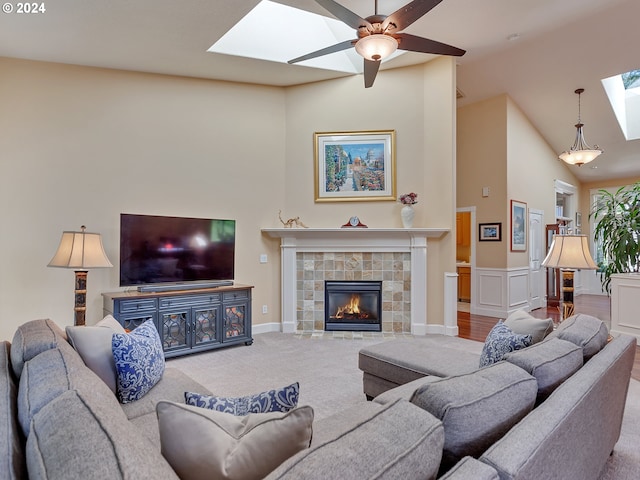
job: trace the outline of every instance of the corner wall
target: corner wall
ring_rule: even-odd
[[[529,262],[529,240],[525,252],[510,252],[510,201],[514,199],[527,203],[528,209],[543,210],[545,224],[555,223],[555,193],[554,180],[558,179],[577,186],[578,182],[515,103],[506,94],[458,108],[458,188],[457,193],[458,207],[476,208],[476,223],[502,223],[502,242],[477,242],[472,284],[471,312],[496,317],[504,317],[517,308],[528,308],[530,287]],[[482,187],[489,187],[489,197],[482,197]],[[479,226],[471,225],[476,232]]]
[[[380,72],[373,87],[365,90],[360,76],[287,88],[286,96],[287,159],[285,168],[287,217],[300,216],[304,223],[312,227],[340,227],[354,214],[370,227],[401,228],[400,205],[394,201],[314,203],[314,157],[313,132],[334,132],[380,130],[396,130],[397,194],[415,192],[419,194],[414,227],[448,228],[453,232],[455,223],[455,160],[455,62],[449,58],[440,58],[422,65]],[[450,234],[439,240],[430,240],[428,250],[428,323],[443,324],[444,273],[455,271],[455,237]]]
[[[2,77],[0,121],[0,216],[4,235],[0,235],[0,248],[6,255],[0,275],[0,337],[11,339],[17,326],[31,319],[49,317],[64,327],[73,323],[73,272],[46,267],[57,247],[62,230],[76,230],[82,225],[102,235],[107,255],[116,267],[88,272],[87,323],[92,324],[102,318],[102,292],[118,291],[119,217],[120,212],[237,219],[236,282],[253,285],[253,323],[262,331],[276,328],[280,323],[280,243],[261,234],[260,228],[279,227],[278,210],[286,218],[299,215],[308,225],[338,227],[354,214],[371,226],[401,227],[399,203],[391,202],[314,203],[312,134],[316,131],[392,129],[397,131],[397,193],[419,192],[415,226],[452,229],[454,224],[455,62],[445,57],[419,66],[379,72],[374,88],[364,89],[361,75],[288,89],[0,58]],[[429,246],[428,313],[436,323],[442,323],[444,272],[454,270],[455,250],[452,235],[447,235]],[[259,264],[259,255],[266,253],[270,262]],[[269,314],[263,315],[261,305],[268,305]]]
[[[2,226],[0,249],[4,254],[0,278],[0,338],[12,339],[15,328],[30,319],[48,317],[64,327],[73,324],[74,271],[46,267],[56,249],[63,230],[76,230],[86,224],[87,230],[101,233],[107,254],[115,268],[88,271],[87,324],[93,324],[103,316],[101,293],[119,290],[119,214],[123,212],[213,218],[228,218],[237,220],[236,282],[253,285],[254,323],[279,322],[279,250],[261,237],[260,228],[274,223],[278,209],[285,205],[285,124],[284,89],[0,58],[1,84],[0,109],[0,215]],[[269,264],[259,264],[259,254],[268,253]],[[269,304],[269,315],[261,315],[262,304]]]

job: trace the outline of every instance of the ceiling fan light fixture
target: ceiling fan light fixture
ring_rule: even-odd
[[[393,54],[398,47],[398,42],[394,37],[384,34],[372,34],[359,39],[355,45],[355,49],[359,55],[368,60],[373,61],[381,61]]]
[[[581,121],[580,96],[584,91],[583,87],[574,91],[578,96],[578,122],[575,126],[577,130],[576,133],[576,137],[573,145],[569,150],[564,152],[559,155],[559,158],[568,164],[581,166],[592,161],[602,153],[602,150],[596,145],[592,148],[585,142],[583,130],[584,125]]]

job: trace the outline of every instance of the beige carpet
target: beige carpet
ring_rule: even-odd
[[[300,404],[313,406],[316,420],[330,416],[334,411],[366,401],[362,392],[362,372],[357,368],[358,352],[362,347],[394,339],[387,336],[363,336],[359,338],[337,338],[332,335],[301,335],[274,333],[256,335],[253,346],[239,346],[222,349],[207,353],[193,355],[167,361],[168,366],[178,368],[218,395],[231,396],[241,396],[287,385],[296,381],[300,383]],[[640,382],[631,380],[621,437],[601,476],[603,480],[636,480],[640,478]],[[446,343],[449,337],[429,336],[415,337],[415,341]],[[465,349],[478,353],[482,350],[482,343],[465,340],[462,344]],[[463,348],[456,343],[455,348]],[[402,338],[414,338],[409,335]]]

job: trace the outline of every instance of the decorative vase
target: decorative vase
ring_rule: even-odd
[[[402,221],[404,228],[412,228],[415,212],[412,205],[408,204],[403,206],[401,210],[401,215]]]

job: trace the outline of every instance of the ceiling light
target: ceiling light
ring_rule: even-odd
[[[396,39],[389,35],[383,34],[374,34],[363,37],[355,43],[355,51],[367,60],[376,61],[380,61],[388,57],[394,53],[398,47],[398,43]]]
[[[565,151],[559,155],[559,158],[568,164],[581,166],[592,161],[602,153],[602,150],[595,144],[593,149],[586,142],[584,138],[583,129],[584,124],[581,123],[580,96],[584,91],[583,87],[574,91],[578,96],[578,122],[575,126],[577,130],[574,144],[569,151]]]

